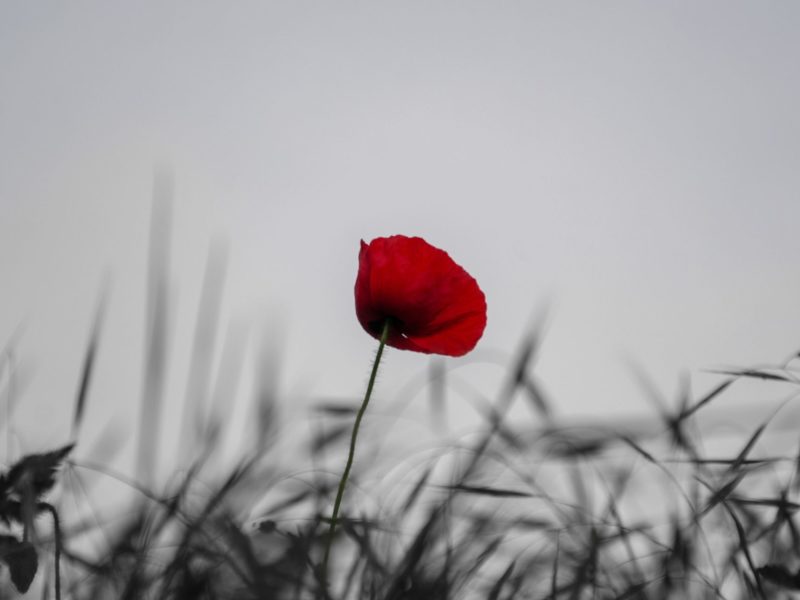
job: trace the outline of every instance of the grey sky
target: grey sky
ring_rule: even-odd
[[[476,277],[487,295],[490,324],[473,360],[511,352],[537,306],[550,305],[550,324],[538,371],[561,411],[574,415],[625,412],[645,408],[626,361],[642,364],[668,392],[682,369],[777,360],[800,347],[800,281],[798,274],[800,159],[800,6],[793,2],[722,2],[130,2],[3,2],[0,13],[0,340],[24,323],[16,354],[31,370],[18,417],[25,447],[64,437],[95,301],[106,269],[114,280],[90,410],[101,420],[135,414],[141,369],[146,247],[153,173],[156,164],[169,164],[175,177],[173,396],[182,400],[200,281],[210,240],[229,240],[225,321],[283,329],[286,392],[337,396],[361,394],[374,344],[354,319],[352,296],[359,239],[398,233],[420,235],[447,251]],[[392,352],[381,382],[387,392],[427,364],[423,356]]]

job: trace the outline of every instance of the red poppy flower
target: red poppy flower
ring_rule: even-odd
[[[421,238],[397,235],[385,238],[376,238],[367,245],[362,239],[359,257],[359,269],[355,285],[356,314],[363,328],[378,340],[385,322],[389,318],[390,326],[387,345],[400,349],[453,356],[461,356],[472,350],[482,335],[486,324],[486,305],[485,298],[476,281],[444,251],[429,244]]]

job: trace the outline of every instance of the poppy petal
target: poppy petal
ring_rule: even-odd
[[[355,287],[356,311],[360,323],[369,334],[377,338],[386,319],[391,319],[392,326],[387,344],[397,348],[420,352],[459,356],[469,352],[481,337],[486,325],[486,305],[485,298],[476,281],[444,251],[429,244],[421,238],[396,235],[385,238],[377,238],[368,244],[362,241],[359,256],[359,270]]]

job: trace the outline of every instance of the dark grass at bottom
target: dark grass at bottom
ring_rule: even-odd
[[[516,433],[505,418],[514,399],[531,394],[530,354],[523,351],[509,371],[509,380],[482,432],[467,445],[445,448],[401,481],[383,489],[379,483],[390,466],[371,462],[365,448],[356,463],[354,490],[348,491],[333,548],[328,580],[323,582],[320,567],[336,480],[330,473],[291,470],[276,460],[270,445],[258,444],[231,469],[222,474],[206,465],[220,439],[211,434],[199,440],[193,467],[176,474],[161,493],[129,481],[130,497],[118,504],[118,514],[98,516],[85,485],[88,471],[96,478],[116,478],[111,470],[67,459],[60,477],[64,484],[54,506],[61,511],[60,562],[60,598],[89,599],[408,599],[550,599],[789,598],[800,585],[800,532],[797,527],[799,451],[769,457],[761,449],[791,420],[766,415],[748,425],[743,439],[727,441],[725,455],[709,453],[714,441],[703,437],[703,419],[738,381],[754,379],[794,389],[796,372],[788,366],[723,374],[719,384],[703,396],[683,399],[645,427],[568,427],[542,412],[543,428]],[[7,533],[22,541],[23,528],[34,548],[38,567],[26,597],[55,597],[55,535],[44,516],[30,521],[6,513]],[[340,410],[328,415],[334,434],[309,440],[312,455],[343,456],[352,410]],[[6,512],[26,504],[22,484],[4,488]],[[15,575],[14,554],[7,547],[2,556],[6,576]],[[6,578],[4,597],[16,597],[17,583]],[[47,498],[49,487],[32,496],[37,502]],[[21,474],[13,468],[5,473],[6,481]]]

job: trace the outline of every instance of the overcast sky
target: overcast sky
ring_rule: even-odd
[[[560,412],[574,416],[640,412],[648,406],[631,374],[631,361],[643,367],[669,396],[683,370],[694,373],[698,390],[712,382],[699,368],[778,361],[800,348],[800,200],[800,5],[794,2],[292,2],[2,2],[0,15],[0,340],[4,344],[18,331],[20,445],[28,449],[66,438],[81,362],[104,273],[111,274],[109,304],[89,410],[98,423],[131,423],[141,392],[147,250],[154,172],[165,165],[174,177],[171,309],[171,397],[182,402],[204,265],[210,242],[224,239],[229,252],[220,345],[229,327],[250,331],[249,349],[263,332],[284,341],[280,387],[286,398],[361,396],[375,344],[354,319],[353,294],[359,240],[397,233],[420,236],[446,250],[478,280],[486,295],[490,314],[484,338],[460,370],[491,394],[495,361],[509,355],[535,315],[548,306],[547,334],[536,370]],[[387,395],[427,365],[426,356],[391,351],[379,391]],[[244,366],[242,394],[250,388]]]

